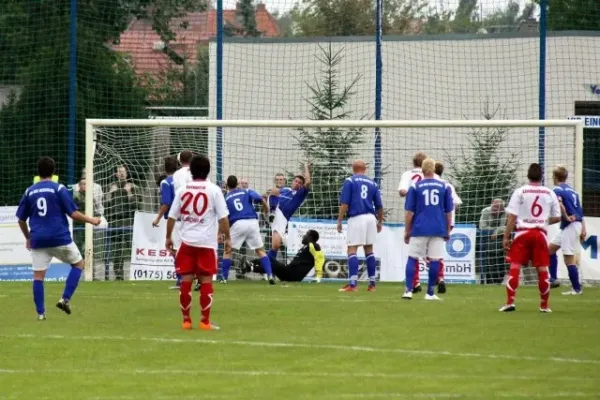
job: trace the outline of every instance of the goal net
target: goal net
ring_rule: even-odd
[[[530,163],[542,161],[545,166],[545,181],[551,186],[552,165],[563,164],[569,169],[569,182],[580,190],[582,167],[582,125],[576,121],[553,120],[539,121],[486,120],[440,121],[248,121],[228,121],[164,119],[160,120],[87,120],[87,179],[104,192],[100,199],[106,224],[99,228],[86,227],[87,279],[173,279],[173,261],[164,250],[164,219],[156,229],[152,224],[160,205],[158,183],[164,172],[164,159],[185,150],[208,155],[212,164],[210,180],[221,185],[229,175],[235,175],[241,184],[263,194],[278,185],[289,185],[294,175],[302,173],[303,161],[311,161],[311,193],[289,223],[285,249],[278,255],[282,261],[293,258],[299,247],[302,236],[307,229],[317,229],[326,257],[325,278],[346,278],[345,232],[339,235],[335,229],[341,184],[351,173],[351,161],[359,158],[368,162],[368,173],[380,184],[387,222],[375,246],[380,281],[403,281],[407,254],[403,242],[404,203],[397,192],[401,173],[412,168],[412,156],[421,150],[444,166],[442,178],[453,184],[463,203],[456,210],[456,226],[446,247],[446,282],[501,283],[507,268],[501,238],[505,221],[504,207],[513,190],[526,181],[526,170]],[[243,247],[234,257],[234,269],[256,256]],[[92,191],[87,190],[86,212],[99,214]],[[270,228],[266,218],[259,216],[266,247],[270,242]],[[536,275],[524,269],[523,283],[536,282]],[[426,265],[421,265],[421,274],[426,280]],[[561,265],[560,275],[566,278],[566,269]],[[541,137],[540,128],[546,126]]]

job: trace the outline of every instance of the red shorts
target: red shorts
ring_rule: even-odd
[[[211,276],[217,274],[217,259],[216,250],[211,248],[203,248],[190,246],[184,243],[182,243],[176,254],[175,261],[175,266],[177,274],[182,275]]]
[[[532,267],[545,267],[549,266],[549,251],[548,244],[544,231],[534,229],[520,233],[513,242],[508,253],[508,257],[512,263],[517,263],[524,266],[528,265],[531,260]]]

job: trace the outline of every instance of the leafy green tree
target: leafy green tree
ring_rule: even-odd
[[[457,8],[455,12],[455,16],[452,22],[452,32],[457,33],[471,33],[475,32],[479,29],[480,25],[476,23],[478,12],[478,0],[460,0]]]
[[[509,139],[510,130],[500,127],[474,129],[467,134],[469,146],[458,154],[446,152],[449,170],[449,179],[454,185],[464,204],[457,208],[456,221],[462,223],[474,223],[479,221],[482,209],[490,205],[491,201],[496,198],[507,200],[517,184],[517,171],[520,165],[520,155],[518,151],[508,150],[503,146]],[[494,119],[500,108],[491,109],[490,104],[485,104],[482,116],[488,120]]]
[[[275,11],[271,13],[276,20],[278,26],[282,35],[285,37],[290,37],[294,35],[294,22],[293,17],[290,11],[282,13]]]
[[[515,1],[510,1],[504,9],[495,11],[491,15],[487,15],[484,19],[482,25],[488,32],[509,32],[517,30],[520,23],[532,18],[535,10],[535,3],[528,3],[522,10],[519,3]]]
[[[600,3],[596,0],[548,0],[548,16],[547,14],[548,29],[553,31],[572,30],[585,30],[600,31]],[[536,4],[540,4],[540,0],[536,0]]]
[[[307,201],[300,210],[301,215],[314,218],[331,219],[336,219],[339,207],[339,191],[345,178],[351,175],[350,163],[358,154],[357,150],[364,141],[365,130],[353,128],[344,129],[334,128],[315,128],[313,129],[299,129],[295,138],[306,159],[312,161],[311,174],[312,179],[311,194]],[[306,100],[311,108],[311,120],[339,120],[356,118],[346,108],[354,93],[354,86],[358,83],[362,76],[357,74],[348,84],[343,85],[339,76],[339,66],[343,59],[344,48],[335,51],[330,44],[320,47],[320,53],[316,56],[322,66],[321,76],[315,78],[315,82],[308,85],[312,96]]]
[[[239,14],[238,14],[241,18],[241,22],[243,26],[245,36],[253,37],[257,37],[261,36],[261,32],[257,28],[256,16],[255,14],[256,10],[252,0],[240,0],[239,5]]]

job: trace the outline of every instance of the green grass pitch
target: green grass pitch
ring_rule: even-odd
[[[411,301],[401,301],[401,285],[380,284],[375,293],[367,293],[365,284],[358,293],[338,293],[339,284],[306,284],[268,287],[264,282],[234,282],[227,285],[216,285],[212,319],[223,328],[219,332],[181,331],[178,292],[169,290],[167,282],[82,283],[73,300],[73,315],[64,315],[54,306],[62,291],[62,283],[46,283],[47,321],[36,321],[30,283],[0,283],[0,399],[100,399],[234,399],[467,399],[600,398],[600,290],[592,288],[579,297],[560,296],[560,289],[553,290],[550,302],[553,314],[539,314],[537,287],[520,288],[517,298],[517,312],[505,314],[496,311],[506,298],[503,286],[450,286],[443,302],[425,302],[421,293]],[[195,292],[192,312],[195,328],[199,320],[198,299]]]

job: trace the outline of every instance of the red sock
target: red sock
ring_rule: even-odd
[[[184,321],[191,321],[190,314],[192,295],[191,296],[192,288],[192,282],[188,281],[182,281],[180,287],[180,306]]]
[[[550,292],[550,281],[548,268],[544,267],[545,268],[537,268],[538,276],[538,286],[540,294],[541,299],[541,303],[540,308],[548,308],[548,303]]]
[[[412,287],[414,288],[418,286],[420,282],[419,272],[420,268],[420,264],[418,260],[415,267],[415,271],[413,279],[413,285]]]
[[[445,269],[443,261],[440,261],[439,265],[438,282],[444,280],[444,269]]]
[[[206,283],[201,283],[200,292],[200,302],[202,318],[202,322],[206,324],[210,323],[210,314],[213,301],[213,292],[214,294],[212,282],[208,282]]]
[[[507,300],[506,304],[510,305],[514,304],[517,289],[519,285],[519,281],[520,265],[515,263],[511,263],[506,284]]]

